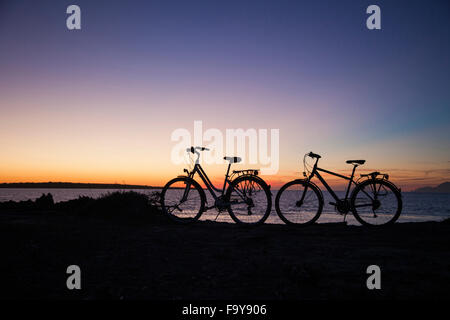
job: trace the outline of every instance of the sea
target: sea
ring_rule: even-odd
[[[441,221],[450,218],[450,194],[440,193],[428,193],[402,192],[403,206],[402,213],[398,221],[399,223],[406,222],[437,221]],[[119,189],[58,189],[54,188],[50,189],[26,188],[0,188],[0,202],[12,200],[15,201],[34,200],[43,194],[52,193],[55,202],[65,201],[78,198],[80,196],[88,196],[93,198],[97,198],[103,195],[117,191]],[[344,215],[337,214],[333,206],[328,204],[332,199],[328,192],[324,191],[325,203],[323,211],[317,223],[327,223],[344,222]],[[213,220],[221,222],[233,222],[226,211],[219,213],[214,209],[205,212],[200,220]],[[272,204],[272,211],[266,223],[282,224],[283,223],[278,217]],[[149,195],[162,190],[158,189],[131,189],[131,190]],[[359,224],[350,213],[345,217],[345,221],[349,224]],[[207,198],[210,204],[214,203],[210,194]],[[272,190],[273,198],[273,203],[277,190]],[[122,191],[131,191],[129,189]]]

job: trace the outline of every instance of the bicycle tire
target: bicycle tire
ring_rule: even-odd
[[[169,181],[164,187],[161,193],[161,206],[164,214],[166,214],[169,218],[178,223],[186,224],[191,223],[197,221],[205,210],[206,196],[203,190],[199,184],[194,180],[188,177],[178,177]],[[175,199],[168,199],[170,196],[167,194],[171,186],[178,182],[186,184],[189,183],[194,188],[188,192],[190,192],[195,189],[198,193],[200,202],[198,210],[192,210],[197,212],[192,212],[191,216],[183,218],[179,217],[171,213],[175,211],[175,210],[170,211],[168,204],[170,201],[177,202]],[[178,188],[174,188],[171,190],[176,190],[181,195],[182,189]],[[174,204],[173,206],[178,206],[179,210],[179,205]]]
[[[252,205],[244,204],[242,209],[238,212],[235,207],[234,211],[231,203],[228,205],[227,210],[230,216],[237,224],[244,225],[259,225],[264,223],[270,214],[272,205],[272,198],[270,188],[261,178],[251,175],[245,175],[237,178],[231,182],[228,188],[226,194],[226,200],[232,202],[232,194],[234,190],[240,190],[238,186],[242,183],[247,183],[247,185],[258,184],[263,192],[258,195],[258,200],[262,200],[264,194],[267,202],[265,206],[263,203],[263,207],[266,206],[262,214],[259,219],[253,222],[248,222],[244,221],[243,217],[245,217],[245,211],[241,216],[241,211],[245,210],[245,206],[247,206],[247,210],[251,213],[251,208],[248,208]],[[253,201],[253,197],[249,199]],[[238,194],[238,191],[234,192]],[[247,215],[250,216],[250,213]],[[250,197],[252,196],[250,193]]]
[[[279,217],[285,224],[293,226],[305,226],[313,224],[318,220],[321,214],[323,209],[324,201],[323,196],[319,188],[314,184],[312,182],[300,179],[298,179],[287,183],[279,190],[276,196],[275,203],[275,208],[277,213]],[[287,218],[288,214],[286,208],[290,207],[291,209],[294,205],[295,200],[295,207],[300,208],[304,204],[297,205],[297,202],[293,196],[287,196],[287,191],[290,187],[297,186],[307,187],[312,190],[317,200],[317,208],[316,212],[311,214],[312,218],[308,219],[304,222],[292,221],[291,219]],[[289,200],[289,206],[284,204]],[[286,197],[282,198],[283,194],[286,194]]]
[[[352,211],[354,216],[358,222],[365,226],[382,226],[389,225],[395,223],[398,219],[402,211],[402,200],[401,193],[395,185],[389,181],[382,179],[368,179],[359,184],[353,191],[351,197],[351,205]],[[380,184],[380,190],[382,186],[388,187],[395,197],[397,204],[395,212],[390,220],[382,224],[377,225],[367,222],[361,215],[361,210],[358,214],[356,208],[363,205],[356,205],[357,195],[369,185],[373,184],[371,185]],[[372,208],[372,211],[378,210]],[[381,202],[379,207],[382,207]],[[373,215],[376,215],[375,211]]]

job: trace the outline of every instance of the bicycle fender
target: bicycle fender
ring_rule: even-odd
[[[352,191],[351,196],[350,194],[350,199],[352,199],[360,184],[365,183],[368,181],[383,181],[383,182],[388,184],[395,190],[399,192],[401,199],[402,197],[401,189],[399,188],[394,184],[391,181],[383,179],[366,179],[357,185]]]
[[[310,186],[311,185],[318,190],[321,198],[322,202],[324,202],[324,197],[322,191],[314,182],[310,181],[309,181]],[[295,179],[297,180],[293,180],[296,182],[309,182],[306,179]]]
[[[252,177],[254,178],[270,189],[271,187],[271,186],[267,184],[267,182],[260,177],[256,175],[250,174],[244,174],[242,175],[241,175],[233,179],[230,183],[232,183],[236,180],[243,177]]]

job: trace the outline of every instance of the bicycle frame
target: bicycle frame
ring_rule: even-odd
[[[210,150],[204,147],[189,147],[186,151],[198,156],[195,160],[189,154],[189,160],[191,164],[188,169],[184,169],[185,175],[180,175],[166,183],[161,193],[161,205],[164,213],[177,222],[187,222],[198,220],[203,213],[211,209],[217,209],[217,218],[221,212],[227,211],[232,219],[239,224],[262,224],[269,216],[272,202],[270,188],[264,180],[258,176],[258,170],[254,169],[238,170],[231,171],[231,164],[241,162],[241,158],[236,156],[232,157],[227,156],[222,159],[229,161],[225,175],[223,185],[218,188],[214,185],[200,163],[200,151]],[[195,178],[196,173],[200,176],[201,181]],[[207,196],[206,188],[212,196]],[[189,197],[190,193],[195,195]],[[181,205],[187,203],[186,207]]]
[[[224,197],[227,186],[231,184],[232,180],[230,180],[230,170],[232,163],[231,161],[228,165],[227,171],[225,175],[224,182],[222,190],[215,187],[200,164],[199,161],[200,153],[196,152],[194,146],[187,150],[197,155],[194,167],[192,171],[185,169],[183,170],[188,174],[188,178],[194,180],[195,173],[199,173],[198,174],[204,183],[211,195],[214,199],[215,203],[213,207]],[[189,183],[186,186],[181,202],[185,202],[187,198],[191,187]],[[239,189],[235,189],[236,193],[245,201],[247,201],[245,195]],[[216,192],[220,194],[218,196]]]
[[[226,186],[227,188],[227,182],[228,184],[232,181],[229,180],[229,173],[231,165],[231,162],[228,166],[227,172],[226,173],[222,190],[219,189],[215,187],[209,178],[204,170],[199,163],[196,163],[193,170],[189,173],[189,176],[192,180],[197,172],[198,174],[207,188],[213,198],[216,200],[221,196],[225,195]],[[217,197],[216,192],[220,193],[219,197],[218,195]]]
[[[317,159],[313,169],[310,176],[308,177],[308,181],[310,181],[315,175],[319,180],[323,185],[324,185],[327,190],[337,202],[341,201],[334,191],[331,188],[325,180],[320,174],[319,171],[336,176],[343,179],[348,180],[349,180],[344,200],[347,200],[348,198],[352,183],[356,185],[356,181],[355,183],[354,178],[355,171],[357,166],[355,165],[353,168],[352,173],[350,177],[346,176],[324,169],[317,167],[317,165],[318,159]],[[305,196],[303,195],[302,199]]]

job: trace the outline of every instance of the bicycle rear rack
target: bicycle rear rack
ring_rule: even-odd
[[[384,180],[389,180],[389,175],[387,174],[381,173],[376,171],[366,174],[361,174],[359,179],[357,180],[360,181],[360,180],[365,178],[370,179],[375,179],[379,177],[379,176],[383,176],[380,178]]]
[[[236,176],[237,177],[245,175],[252,175],[257,176],[259,172],[259,169],[248,169],[244,170],[233,170],[231,175],[230,178],[231,179]]]

